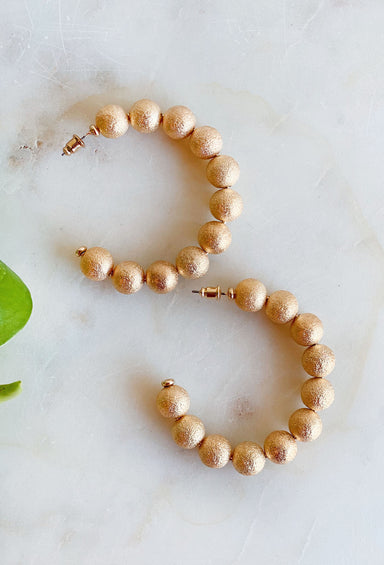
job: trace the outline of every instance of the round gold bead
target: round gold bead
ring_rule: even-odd
[[[224,436],[214,434],[205,437],[202,442],[199,448],[199,455],[202,462],[207,466],[213,468],[221,468],[225,466],[230,459],[231,453],[231,446],[228,440]]]
[[[264,467],[265,463],[265,457],[263,449],[256,443],[248,441],[238,444],[235,448],[233,454],[233,460],[232,460],[234,468],[242,475],[250,476],[258,474]]]
[[[314,377],[307,380],[303,383],[301,390],[301,397],[304,404],[309,408],[316,411],[323,410],[331,406],[334,401],[335,393],[332,384],[325,378]]]
[[[100,247],[94,247],[86,250],[81,256],[80,264],[83,274],[88,278],[97,281],[105,280],[111,273],[113,268],[113,258],[109,251]]]
[[[207,166],[206,173],[208,181],[214,186],[218,188],[225,188],[233,186],[238,181],[240,174],[240,169],[236,160],[230,156],[224,155],[218,155],[209,162]]]
[[[212,221],[203,225],[198,232],[198,243],[207,253],[214,254],[219,254],[224,252],[228,248],[231,243],[232,237],[230,230],[224,223],[217,221]]]
[[[271,321],[278,324],[284,324],[292,320],[297,315],[298,309],[298,304],[297,300],[293,294],[284,290],[279,290],[271,294],[267,301],[266,308],[266,314]]]
[[[205,275],[209,268],[209,259],[206,253],[201,248],[194,246],[189,246],[182,249],[179,253],[176,259],[176,267],[180,275],[188,279],[196,279]]]
[[[147,99],[143,99],[134,103],[129,113],[129,116],[132,127],[136,130],[142,133],[151,133],[157,130],[161,121],[161,110],[157,103]]]
[[[322,422],[320,416],[314,411],[307,408],[302,408],[295,411],[289,418],[289,428],[292,435],[299,441],[306,442],[315,440],[320,436],[322,429]]]
[[[210,159],[220,152],[223,144],[221,135],[215,128],[208,126],[203,126],[195,129],[190,138],[190,148],[194,155],[202,159]]]
[[[215,192],[212,196],[209,203],[210,211],[215,218],[224,222],[233,221],[241,215],[243,208],[243,202],[239,193],[229,188],[224,188]]]
[[[297,445],[295,440],[291,434],[285,431],[279,430],[270,433],[265,440],[264,445],[264,449],[266,457],[276,464],[285,464],[291,462],[295,457],[297,453]]]
[[[121,106],[111,104],[100,109],[96,115],[95,124],[102,135],[107,138],[117,138],[123,135],[127,132],[129,125],[127,114]]]
[[[324,344],[316,344],[306,349],[303,354],[302,359],[302,366],[307,373],[313,377],[326,377],[332,372],[335,366],[335,356],[332,350]]]
[[[166,134],[173,139],[182,139],[191,134],[195,127],[196,119],[194,115],[190,109],[184,106],[178,105],[170,108],[166,111],[163,117],[163,128]]]
[[[114,285],[117,291],[124,294],[133,294],[142,288],[145,278],[145,274],[143,268],[138,263],[131,261],[126,261],[121,263],[114,268],[112,279]]]
[[[238,307],[245,311],[254,312],[259,311],[264,305],[266,300],[267,292],[266,288],[262,282],[252,278],[248,278],[237,284],[235,291],[235,301]]]
[[[203,422],[198,417],[190,415],[185,415],[174,423],[171,430],[172,436],[177,445],[186,449],[193,449],[202,441],[205,435],[205,428]]]
[[[185,415],[188,411],[190,406],[190,399],[187,391],[178,385],[172,385],[168,386],[165,386],[159,393],[157,397],[157,407],[161,415],[166,418],[178,418]]]
[[[317,343],[323,338],[323,326],[321,320],[313,314],[307,313],[299,314],[293,321],[290,328],[290,332],[292,337],[297,344],[304,346],[309,346]]]
[[[146,275],[146,283],[150,289],[159,294],[165,294],[171,291],[176,287],[178,280],[178,273],[176,267],[167,261],[156,261],[148,267]]]

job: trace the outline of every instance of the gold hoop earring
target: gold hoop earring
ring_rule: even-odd
[[[298,314],[298,303],[294,295],[284,290],[277,291],[268,296],[264,284],[255,279],[244,279],[235,288],[229,288],[227,292],[222,292],[220,287],[207,287],[197,291],[202,297],[220,300],[223,295],[234,301],[239,308],[248,312],[258,312],[264,308],[266,316],[275,324],[290,324],[290,335],[297,344],[306,348],[302,356],[302,367],[311,378],[302,383],[301,398],[305,407],[297,410],[290,416],[288,424],[289,431],[285,430],[272,431],[266,438],[263,447],[253,441],[244,441],[232,449],[230,442],[223,436],[216,434],[206,435],[204,424],[198,417],[187,414],[190,407],[190,399],[186,390],[176,384],[172,378],[162,382],[162,388],[157,397],[157,407],[161,415],[173,422],[171,433],[176,444],[185,449],[198,448],[200,459],[207,466],[213,468],[223,468],[231,459],[235,470],[244,475],[255,475],[263,469],[266,459],[278,464],[285,464],[292,461],[297,453],[297,442],[308,442],[318,438],[322,430],[322,422],[317,412],[329,407],[334,402],[334,390],[332,385],[326,378],[335,368],[335,355],[329,347],[319,343],[323,335],[323,325],[319,318],[313,314],[306,313]]]
[[[143,99],[134,103],[128,113],[119,105],[107,105],[99,111],[87,134],[82,137],[75,134],[63,149],[63,155],[71,155],[85,146],[84,139],[90,135],[99,136],[100,134],[107,138],[118,138],[127,132],[130,125],[136,130],[142,133],[152,133],[162,125],[164,131],[172,140],[188,140],[191,151],[197,158],[207,160],[206,176],[208,180],[217,190],[212,196],[209,204],[211,213],[215,219],[202,225],[198,233],[198,246],[192,245],[182,248],[176,258],[175,264],[162,260],[152,263],[146,270],[136,261],[125,261],[115,266],[110,251],[100,247],[79,247],[76,252],[80,259],[80,264],[83,274],[90,279],[98,281],[111,277],[116,290],[124,294],[133,294],[142,288],[144,283],[156,293],[165,294],[173,290],[178,283],[179,275],[188,279],[196,279],[205,275],[209,268],[209,256],[223,253],[231,245],[232,235],[226,223],[236,219],[242,213],[243,205],[241,196],[231,188],[238,181],[240,170],[237,161],[232,157],[220,154],[223,143],[220,133],[214,128],[209,126],[196,127],[196,119],[192,111],[183,106],[175,106],[169,109],[163,114],[157,104],[151,100]]]

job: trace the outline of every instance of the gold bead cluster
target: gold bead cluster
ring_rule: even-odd
[[[265,284],[249,277],[224,293],[217,287],[202,288],[199,293],[202,297],[219,299],[224,294],[246,312],[258,312],[264,308],[267,317],[275,324],[290,324],[290,334],[294,341],[305,348],[302,357],[302,366],[310,377],[301,386],[301,397],[304,407],[297,410],[289,417],[288,430],[273,431],[266,437],[263,447],[252,441],[241,442],[234,449],[226,438],[217,434],[207,435],[203,422],[197,417],[189,414],[190,400],[188,393],[171,379],[164,380],[157,398],[157,407],[162,416],[173,421],[172,436],[177,445],[186,449],[198,448],[200,459],[209,468],[222,468],[231,460],[236,470],[243,475],[255,475],[263,469],[266,459],[278,464],[285,464],[293,460],[297,453],[297,441],[308,442],[318,438],[322,430],[322,422],[318,412],[329,407],[334,402],[334,388],[326,378],[335,368],[335,355],[329,347],[320,343],[323,336],[322,321],[312,313],[300,313],[297,299],[291,292],[280,290],[268,295]],[[235,220],[242,212],[243,204],[241,196],[231,188],[238,180],[240,172],[238,162],[230,156],[220,154],[223,144],[220,133],[211,126],[196,127],[196,117],[186,106],[175,106],[163,113],[154,101],[143,99],[134,103],[128,113],[120,106],[110,104],[99,111],[87,134],[114,139],[124,135],[130,126],[142,133],[153,133],[161,126],[166,134],[173,140],[187,140],[191,151],[197,158],[207,160],[206,178],[218,190],[210,197],[209,208],[215,219],[200,226],[197,239],[198,244],[185,247],[178,254],[174,264],[164,260],[156,261],[146,269],[134,261],[125,261],[116,265],[110,252],[102,247],[81,247],[75,252],[80,258],[81,270],[90,280],[101,281],[110,276],[117,291],[124,294],[134,294],[145,284],[156,293],[166,294],[176,287],[180,275],[188,279],[196,279],[205,275],[209,268],[209,256],[223,253],[231,244],[231,233],[226,223]],[[63,155],[71,155],[84,146],[84,137],[74,136],[63,149]]]
[[[206,435],[204,424],[198,417],[187,414],[190,407],[190,400],[187,391],[174,383],[172,378],[162,382],[162,388],[157,397],[157,407],[162,416],[174,420],[172,427],[172,436],[177,445],[186,449],[198,448],[200,459],[207,466],[213,468],[223,468],[231,459],[235,470],[244,475],[255,475],[263,469],[266,459],[278,464],[285,464],[293,460],[297,453],[297,442],[308,442],[318,438],[322,430],[322,422],[318,412],[329,407],[334,402],[334,390],[332,385],[326,378],[335,368],[335,355],[329,347],[319,343],[323,335],[323,326],[321,320],[313,314],[306,313],[298,314],[298,301],[293,294],[284,290],[277,291],[268,296],[264,284],[257,280],[249,278],[242,281],[235,287],[222,294],[221,287],[201,289],[199,294],[203,297],[220,299],[221,295],[226,294],[241,309],[248,312],[257,312],[264,308],[267,317],[276,324],[290,324],[290,333],[293,339],[298,345],[306,347],[302,356],[302,367],[312,377],[303,383],[301,389],[301,398],[305,407],[297,410],[289,417],[288,430],[273,431],[266,437],[263,448],[255,442],[249,441],[241,442],[233,450],[230,443],[225,437],[216,434]]]
[[[206,171],[207,180],[218,190],[210,198],[209,207],[214,219],[201,226],[198,233],[198,246],[194,245],[183,248],[179,253],[174,264],[167,261],[157,261],[150,265],[146,271],[136,262],[126,261],[115,266],[110,251],[100,247],[80,247],[76,252],[81,259],[81,269],[84,275],[90,279],[100,281],[110,276],[117,291],[124,294],[132,294],[141,289],[144,283],[153,291],[160,294],[168,293],[177,286],[179,275],[188,279],[196,279],[205,275],[209,268],[209,254],[222,254],[231,244],[232,235],[226,223],[235,220],[242,213],[243,205],[241,195],[231,188],[238,181],[240,170],[237,161],[232,157],[220,154],[223,144],[221,135],[215,128],[208,126],[196,127],[196,119],[192,111],[184,106],[174,106],[162,114],[159,106],[151,100],[143,99],[134,103],[128,113],[119,105],[107,105],[98,111],[94,124],[90,128],[89,134],[96,135],[100,134],[107,138],[118,138],[126,133],[130,125],[136,130],[142,133],[153,133],[162,125],[164,131],[172,140],[184,140],[188,138],[191,151],[198,158],[208,160]],[[83,138],[75,137],[64,147],[63,154],[69,155],[84,145]]]

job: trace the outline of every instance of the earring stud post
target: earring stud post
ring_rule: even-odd
[[[201,297],[206,298],[220,300],[222,296],[226,296],[230,299],[235,299],[235,293],[233,288],[228,288],[227,292],[223,292],[220,286],[216,287],[203,287],[199,290],[192,290],[192,294],[193,293],[199,294]]]
[[[62,156],[67,155],[71,155],[81,148],[85,146],[84,140],[88,135],[92,135],[97,136],[100,134],[100,130],[93,124],[89,126],[89,130],[86,134],[81,137],[75,133],[73,136],[66,144],[63,149]]]

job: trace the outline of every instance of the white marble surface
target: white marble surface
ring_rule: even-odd
[[[384,83],[382,70],[384,6],[382,0],[359,0],[158,2],[113,0],[2,0],[0,7],[0,65],[2,92],[0,111],[0,192],[1,258],[23,277],[33,293],[34,313],[27,327],[1,350],[1,382],[23,379],[23,396],[0,406],[0,565],[99,565],[146,564],[197,565],[261,564],[342,565],[383,563],[383,379],[382,375],[383,303],[383,172]],[[146,265],[159,258],[173,260],[181,246],[195,243],[198,226],[209,218],[207,204],[212,190],[204,178],[204,165],[192,159],[187,149],[158,134],[145,138],[132,130],[121,140],[90,139],[86,150],[70,159],[61,158],[60,149],[74,131],[83,133],[101,104],[115,102],[128,106],[141,96],[156,99],[162,108],[181,103],[192,107],[200,123],[215,125],[224,137],[224,151],[238,158],[243,172],[237,186],[245,201],[245,213],[233,226],[233,244],[224,256],[213,257],[204,284],[232,285],[249,275],[262,279],[271,291],[284,287],[297,294],[302,311],[315,311],[325,322],[325,342],[337,352],[338,365],[332,377],[338,399],[324,415],[323,436],[311,445],[300,445],[297,459],[286,468],[267,464],[262,474],[253,478],[240,477],[230,465],[218,472],[203,467],[196,452],[182,452],[171,441],[168,424],[157,415],[154,403],[161,379],[172,377],[191,392],[192,412],[203,418],[209,432],[223,433],[234,443],[248,438],[261,442],[269,431],[285,427],[290,412],[300,405],[300,349],[289,340],[286,328],[270,327],[264,316],[241,313],[233,304],[205,303],[189,292],[197,285],[183,281],[172,295],[158,297],[146,289],[132,298],[116,294],[109,283],[96,285],[82,278],[73,251],[79,244],[107,246],[118,260],[132,258]]]

